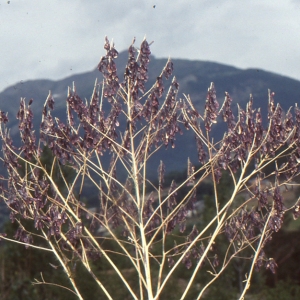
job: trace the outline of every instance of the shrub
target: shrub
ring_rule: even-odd
[[[72,271],[74,258],[85,268],[108,299],[112,299],[116,289],[109,278],[117,278],[126,288],[128,294],[122,294],[122,298],[145,299],[160,299],[169,283],[174,284],[174,274],[183,265],[189,270],[177,287],[180,299],[185,299],[190,291],[199,300],[223,273],[232,261],[243,259],[250,262],[240,296],[241,300],[249,288],[254,269],[264,268],[276,272],[276,261],[266,256],[264,248],[274,233],[280,230],[286,210],[292,210],[294,218],[299,218],[299,201],[285,205],[283,187],[291,187],[299,173],[300,137],[300,109],[296,106],[285,114],[279,104],[275,105],[274,94],[269,90],[268,123],[264,128],[260,110],[254,110],[252,96],[244,110],[240,106],[236,117],[232,111],[230,94],[226,93],[224,103],[219,106],[213,82],[208,90],[203,114],[199,113],[189,97],[177,98],[179,85],[175,77],[165,93],[165,85],[173,70],[172,60],[168,61],[152,87],[146,90],[150,57],[150,46],[145,39],[137,50],[133,42],[128,51],[128,61],[124,74],[124,81],[120,82],[115,62],[119,53],[106,37],[104,48],[107,54],[101,58],[98,68],[103,75],[103,84],[96,82],[90,102],[83,101],[77,93],[75,86],[69,88],[66,103],[66,121],[53,118],[54,100],[50,92],[43,107],[39,138],[35,133],[33,126],[32,99],[27,105],[25,99],[21,99],[18,115],[21,147],[16,147],[6,126],[9,118],[5,112],[0,113],[3,162],[7,170],[7,178],[3,179],[1,196],[10,211],[10,219],[19,225],[14,238],[17,243],[51,252],[67,275],[72,287],[72,291],[79,299],[83,299],[80,286],[80,278],[74,278]],[[195,167],[187,156],[187,178],[179,182],[171,180],[167,187],[164,182],[165,165],[157,156],[158,179],[150,180],[147,175],[150,160],[162,147],[174,152],[177,134],[183,134],[186,129],[193,132],[200,165]],[[191,217],[198,199],[197,192],[207,181],[211,179],[213,186],[214,212],[212,217]],[[95,186],[99,194],[99,208],[95,211],[87,208],[81,199],[83,188]],[[217,123],[219,114],[228,128],[221,140],[215,141],[211,133],[212,126]],[[234,187],[226,200],[217,186],[224,175]],[[40,160],[44,143],[51,150],[54,158],[49,168]],[[211,274],[197,286],[195,281],[203,272]],[[34,225],[36,231],[30,231],[26,224],[30,220]],[[102,105],[107,101],[110,105],[110,110],[105,112]],[[70,183],[67,169],[76,174]],[[185,145],[176,144],[184,156]],[[106,277],[98,270],[105,265]],[[14,241],[3,233],[1,239]],[[61,179],[59,183],[54,179],[58,172]],[[126,179],[118,175],[126,173]],[[34,283],[46,284],[43,280]],[[284,164],[278,165],[279,158]],[[226,251],[218,251],[221,246]]]

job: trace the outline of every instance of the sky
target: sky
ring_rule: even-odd
[[[287,76],[300,80],[300,0],[253,0],[249,1],[233,0],[58,0],[0,0],[0,91],[9,86],[32,79],[48,79],[57,80],[76,74],[92,70],[96,67],[101,56],[105,54],[103,44],[105,36],[113,40],[118,51],[127,49],[135,36],[137,47],[146,35],[148,42],[155,41],[151,47],[152,54],[157,57],[166,57],[219,62],[241,68],[257,68]]]

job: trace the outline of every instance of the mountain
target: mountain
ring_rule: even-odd
[[[180,85],[179,97],[183,97],[183,93],[189,94],[196,108],[202,113],[205,102],[207,90],[211,82],[214,82],[219,102],[222,103],[225,91],[229,92],[233,100],[233,108],[238,103],[244,109],[250,93],[254,96],[254,108],[261,107],[266,120],[268,97],[268,88],[275,92],[275,101],[280,103],[285,111],[300,100],[300,81],[258,69],[248,69],[244,70],[218,63],[203,61],[195,61],[179,59],[174,59],[174,73]],[[92,93],[96,77],[100,83],[103,76],[95,69],[89,72],[71,76],[57,81],[42,79],[21,82],[7,88],[0,93],[0,110],[9,113],[9,125],[11,129],[10,133],[16,144],[18,140],[18,123],[15,117],[19,106],[20,97],[24,97],[29,101],[32,97],[34,101],[31,107],[35,117],[35,125],[38,130],[41,119],[41,114],[44,103],[50,89],[55,100],[55,108],[53,114],[62,120],[65,118],[67,89],[74,82],[76,86],[76,91],[80,97],[89,99]],[[191,132],[182,128],[184,135],[178,137],[176,141],[176,147],[170,151],[161,150],[152,157],[148,169],[149,178],[156,178],[159,160],[163,160],[166,167],[166,173],[177,172],[174,176],[178,176],[186,168],[187,158],[189,156],[195,165],[197,161],[197,157],[194,137]],[[149,68],[148,88],[153,84],[160,73],[167,60],[163,59],[158,59],[152,56]],[[116,62],[119,71],[119,79],[123,78],[123,71],[127,61],[127,52],[121,52]],[[223,121],[215,126],[213,134],[215,141],[223,135]],[[97,198],[98,192],[88,185],[82,194],[89,198]],[[0,216],[5,215],[0,222],[0,226],[8,218],[0,203]],[[0,163],[0,174],[4,171]],[[117,173],[120,178],[124,175]]]
[[[286,110],[300,99],[300,81],[261,70],[257,69],[247,69],[245,70],[222,64],[204,61],[197,61],[178,59],[174,59],[174,73],[180,85],[179,97],[183,97],[182,93],[189,94],[199,112],[202,113],[205,102],[207,89],[212,81],[215,83],[219,102],[223,101],[225,91],[229,92],[233,100],[234,105],[238,104],[244,108],[251,92],[254,98],[254,108],[261,107],[265,115],[268,101],[268,88],[275,92],[275,100],[280,103],[283,109]],[[100,82],[102,79],[102,74],[96,69],[89,72],[74,75],[58,81],[47,80],[43,79],[26,81],[7,88],[0,93],[0,110],[4,111],[9,113],[11,132],[13,138],[18,132],[17,121],[15,117],[19,104],[20,97],[26,97],[27,101],[32,98],[34,99],[32,107],[35,117],[35,126],[39,125],[42,107],[50,89],[55,99],[55,110],[54,114],[63,120],[65,114],[65,101],[67,94],[67,88],[75,82],[76,90],[80,97],[89,99],[92,93],[96,77]],[[190,156],[195,163],[197,161],[195,149],[194,137],[189,133],[178,138],[177,144],[181,143],[185,144],[184,155],[179,151],[170,152],[162,150],[159,154],[167,167],[167,171],[178,170],[182,170],[186,165],[186,155]],[[152,56],[149,66],[149,82],[148,87],[153,84],[160,73],[167,60],[165,59],[158,59]],[[116,60],[119,72],[120,79],[122,79],[124,70],[127,60],[127,52],[122,52]],[[217,125],[215,131],[217,137],[222,135],[222,125]],[[153,165],[153,169],[149,170],[152,175],[156,175],[157,165]]]

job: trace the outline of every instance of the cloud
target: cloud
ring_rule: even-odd
[[[151,52],[156,56],[217,61],[243,68],[252,67],[261,68],[300,79],[299,61],[300,31],[298,19],[299,7],[295,1],[274,3],[270,0],[263,1],[259,0],[244,2],[236,0],[219,1],[199,0],[159,0],[128,0],[124,1],[112,0],[72,0],[32,1],[14,0],[8,5],[6,1],[0,0],[1,40],[0,57],[1,61],[0,78],[0,90],[21,80],[40,78],[58,79],[72,74],[89,70],[95,67],[100,57],[104,54],[103,45],[104,35],[114,39],[117,50],[127,49],[135,35],[138,44],[146,36],[149,41],[155,40]]]

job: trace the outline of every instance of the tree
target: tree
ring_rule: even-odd
[[[260,110],[254,110],[252,96],[245,109],[239,107],[237,117],[232,113],[230,95],[226,92],[223,104],[219,105],[213,83],[209,86],[203,115],[199,113],[189,97],[177,100],[179,84],[174,77],[166,94],[164,83],[172,75],[173,65],[170,59],[149,91],[145,89],[150,58],[150,46],[145,39],[138,50],[131,44],[123,83],[119,79],[115,62],[119,53],[106,37],[104,48],[107,54],[101,58],[98,68],[104,77],[103,84],[96,83],[90,102],[84,101],[77,94],[75,85],[68,90],[66,121],[53,118],[54,100],[50,92],[44,105],[38,143],[32,124],[31,100],[27,105],[23,98],[17,115],[22,145],[19,149],[15,146],[6,127],[8,119],[6,112],[0,112],[3,159],[9,176],[4,180],[1,197],[11,212],[10,218],[19,224],[15,237],[19,243],[52,253],[66,274],[72,286],[72,291],[79,299],[83,299],[80,278],[74,277],[72,272],[74,257],[87,272],[108,299],[113,299],[114,287],[109,280],[110,276],[117,276],[128,292],[121,297],[131,299],[159,299],[182,266],[186,267],[185,279],[178,287],[181,300],[196,292],[195,298],[200,299],[211,289],[231,263],[244,259],[251,262],[242,283],[240,296],[241,300],[249,288],[254,269],[264,268],[276,272],[276,261],[272,258],[267,258],[264,249],[274,233],[280,230],[286,210],[292,210],[295,219],[299,217],[299,203],[297,199],[287,208],[284,204],[283,186],[291,187],[299,174],[300,134],[300,110],[296,105],[294,118],[290,109],[285,115],[279,104],[275,105],[274,94],[269,90],[268,123],[264,128]],[[174,147],[186,146],[176,144],[176,137],[186,129],[193,132],[200,165],[196,168],[187,156],[187,178],[181,182],[171,181],[167,186],[165,182],[165,165],[159,158],[160,149],[165,148],[172,153]],[[197,193],[208,179],[213,183],[214,217],[197,219],[188,217],[196,210]],[[83,190],[92,184],[99,193],[99,210],[89,210],[82,201]],[[212,126],[218,121],[218,115],[222,115],[227,128],[222,139],[216,142],[211,133]],[[42,144],[46,144],[54,156],[51,168],[44,166],[41,160]],[[233,187],[228,197],[223,197],[218,185],[225,172]],[[147,168],[154,158],[158,158],[158,180],[151,180],[147,175]],[[67,164],[76,174],[72,182],[68,182],[63,167]],[[92,261],[99,259],[106,269],[106,276],[102,277]],[[66,193],[61,192],[61,188],[54,179],[55,170],[60,173]],[[211,275],[200,287],[194,283],[204,272]],[[25,224],[28,220],[33,223],[37,233],[31,232]],[[103,105],[106,100],[111,105],[110,111],[104,111]],[[20,173],[20,160],[24,162],[25,174]],[[227,251],[218,251],[219,243]],[[278,159],[284,159],[282,166],[277,163]],[[126,174],[126,179],[119,175]],[[35,283],[47,284],[43,281]]]

